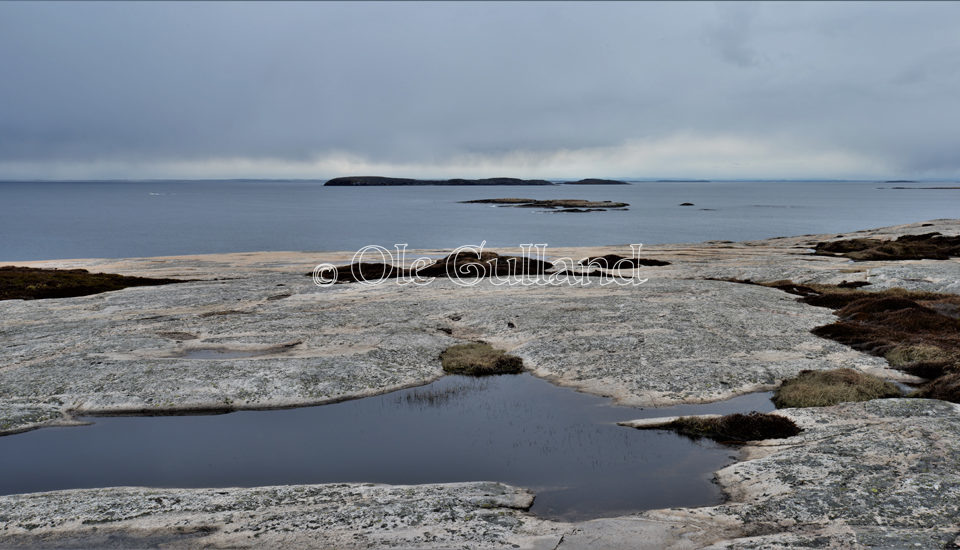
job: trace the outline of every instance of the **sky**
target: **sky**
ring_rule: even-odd
[[[577,178],[592,177],[758,179],[763,178],[915,179],[960,177],[960,2],[813,3],[485,2],[104,3],[0,2],[0,179],[325,178],[340,176]]]

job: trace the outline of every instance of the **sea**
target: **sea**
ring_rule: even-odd
[[[323,181],[249,180],[167,180],[159,181],[0,181],[0,262],[78,258],[118,258],[253,251],[353,251],[368,245],[391,247],[402,242],[412,249],[447,249],[486,242],[487,247],[518,247],[529,242],[553,246],[682,243],[722,240],[736,241],[805,234],[835,233],[956,216],[960,213],[960,189],[928,189],[958,185],[954,183],[896,183],[873,181],[634,181],[629,185],[339,187],[323,187]],[[471,199],[505,198],[606,200],[630,203],[626,211],[563,213],[534,209],[460,203]]]

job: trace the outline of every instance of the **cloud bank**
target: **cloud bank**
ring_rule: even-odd
[[[52,178],[274,177],[325,178],[353,173],[422,177],[570,177],[825,178],[960,177],[960,33],[960,3],[722,3],[718,4],[586,3],[133,3],[0,3],[0,178]]]

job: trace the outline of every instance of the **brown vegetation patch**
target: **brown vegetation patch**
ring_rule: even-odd
[[[523,275],[545,274],[555,266],[551,263],[528,257],[512,256],[502,256],[490,251],[474,252],[466,251],[449,255],[415,271],[383,263],[365,262],[336,267],[336,283],[344,283],[364,281],[375,282],[384,279],[412,276],[427,277],[485,278],[494,276],[507,277],[517,277]],[[305,274],[312,277],[314,272]]]
[[[772,401],[779,408],[831,406],[843,402],[867,401],[873,399],[902,396],[900,390],[893,384],[876,377],[851,369],[839,369],[819,371],[807,370],[801,371],[797,377],[784,381],[776,391]]]
[[[780,415],[755,412],[747,414],[738,413],[719,417],[710,418],[688,417],[678,419],[664,427],[677,431],[681,434],[696,438],[707,437],[722,442],[740,442],[791,437],[800,433],[801,429],[791,420]]]
[[[879,291],[867,291],[856,287],[813,283],[799,284],[789,280],[783,280],[768,282],[757,282],[747,279],[729,279],[710,279],[775,288],[802,297],[798,300],[806,304],[835,309],[840,309],[853,302],[865,298],[895,298],[899,297],[922,302],[925,307],[936,310],[943,309],[951,311],[956,307],[960,309],[960,296],[950,294],[892,288]]]
[[[498,374],[513,374],[520,373],[523,369],[523,363],[520,357],[507,354],[504,350],[494,348],[488,344],[479,342],[464,344],[459,344],[449,347],[441,353],[440,358],[443,370],[449,373],[479,376]]]
[[[337,275],[336,282],[341,283],[367,281],[372,282],[384,279],[397,278],[397,277],[409,275],[409,270],[399,268],[389,264],[374,262],[359,262],[348,265],[338,266],[336,270]],[[312,277],[313,273],[308,274]]]
[[[859,238],[836,241],[819,242],[815,247],[815,255],[842,256],[858,261],[883,260],[906,260],[929,259],[943,260],[960,256],[960,236],[945,236],[937,232],[918,235],[904,235],[895,240],[883,240],[871,238]]]
[[[919,397],[944,400],[956,403],[960,403],[960,373],[955,372],[940,377],[926,384],[917,391],[914,396]]]
[[[462,252],[457,254],[451,254],[429,266],[416,270],[418,275],[426,277],[451,277],[466,278],[500,276],[513,276],[537,274],[543,274],[553,267],[552,263],[541,261],[535,258],[512,256],[501,256],[493,252]]]
[[[896,293],[891,292],[877,293],[851,300],[837,310],[836,315],[840,318],[837,322],[814,329],[813,333],[875,355],[886,356],[897,348],[902,348],[892,356],[891,365],[901,368],[918,361],[940,360],[960,352],[960,322],[942,314],[927,305],[941,301],[948,303],[960,300],[960,297],[946,295],[932,296],[927,293],[915,293],[914,299],[908,298],[911,294],[901,291]],[[941,350],[936,357],[917,357],[916,361],[904,362],[904,350],[910,346],[926,346]]]
[[[580,260],[580,265],[605,269],[618,268],[628,269],[643,266],[661,266],[670,265],[670,262],[652,259],[638,258],[629,258],[614,254],[608,254],[603,256],[590,257]]]
[[[151,286],[179,283],[188,281],[173,279],[136,277],[102,273],[91,273],[84,269],[50,269],[10,266],[2,266],[0,270],[0,300],[60,298],[82,296],[117,290],[130,287]]]
[[[813,334],[842,343],[860,351],[884,357],[892,367],[913,375],[935,379],[928,384],[929,388],[950,388],[952,378],[941,379],[960,372],[960,295],[905,290],[897,288],[874,292],[851,288],[817,284],[799,285],[790,281],[778,281],[767,283],[754,283],[750,281],[735,281],[772,287],[800,296],[799,300],[809,304],[833,308],[838,318],[836,322],[813,329]],[[955,395],[946,390],[931,389],[922,395],[940,395],[958,402]]]

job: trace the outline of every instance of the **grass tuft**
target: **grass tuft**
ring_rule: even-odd
[[[520,357],[507,354],[504,350],[496,349],[485,343],[470,343],[451,346],[442,352],[440,356],[442,367],[447,373],[480,376],[498,374],[515,374],[523,371],[523,363]]]
[[[797,377],[784,381],[774,394],[773,401],[778,408],[813,407],[829,406],[844,402],[865,401],[875,399],[901,396],[900,390],[894,385],[877,377],[850,369],[849,368],[819,371],[803,370]]]

